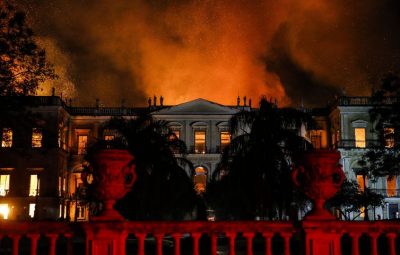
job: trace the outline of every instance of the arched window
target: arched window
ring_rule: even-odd
[[[204,167],[200,166],[195,168],[194,183],[194,187],[197,193],[199,194],[204,193],[206,189],[207,177],[207,171]]]

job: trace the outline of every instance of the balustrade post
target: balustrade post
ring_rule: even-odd
[[[292,234],[285,233],[281,233],[282,238],[283,236],[284,242],[284,255],[290,255],[290,239],[292,235]]]
[[[243,233],[243,235],[246,239],[246,252],[247,250],[246,254],[249,255],[253,255],[253,239],[255,234],[253,233]]]
[[[191,233],[193,245],[193,255],[199,255],[199,240],[201,236],[201,233]]]
[[[212,233],[210,236],[211,240],[211,255],[217,255],[217,248],[218,242],[217,244],[218,239],[217,239],[218,237],[216,233]]]
[[[358,233],[349,233],[350,238],[351,236],[352,242],[352,246],[351,251],[352,249],[352,255],[359,255],[359,240],[360,234]]]
[[[174,255],[180,255],[180,250],[181,236],[183,236],[179,233],[173,233],[172,236],[174,240]]]
[[[236,233],[234,232],[227,232],[226,235],[229,239],[229,255],[235,255],[235,243]]]
[[[272,247],[271,243],[273,242],[271,242],[273,235],[273,233],[263,233],[263,236],[265,240],[265,255],[272,255]]]
[[[154,235],[154,236],[156,240],[156,255],[162,255],[162,245],[164,234],[165,233],[157,233],[155,234]]]
[[[40,239],[40,234],[28,234],[27,236],[29,237],[31,242],[30,249],[30,255],[36,255],[37,253],[37,244],[39,237]]]
[[[49,239],[50,243],[49,251],[49,255],[56,255],[56,243],[58,236],[57,234],[48,234],[46,235]]]
[[[135,233],[135,235],[138,241],[138,255],[145,255],[145,239],[147,235],[146,233]]]
[[[378,251],[377,240],[378,240],[379,234],[375,233],[370,233],[372,234],[368,234],[370,235],[371,249],[371,255],[378,255]]]
[[[21,239],[21,235],[10,235],[10,237],[12,240],[12,255],[18,255],[19,253],[19,240]]]
[[[396,251],[395,242],[397,235],[396,233],[390,232],[392,233],[388,233],[386,234],[388,241],[389,251],[389,255],[396,255]]]

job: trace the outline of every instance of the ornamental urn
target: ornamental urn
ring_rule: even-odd
[[[105,149],[97,152],[93,157],[93,161],[91,162],[90,173],[83,174],[82,179],[88,184],[93,185],[95,197],[104,202],[104,209],[99,216],[92,218],[95,220],[121,220],[125,219],[113,208],[116,200],[123,198],[131,189],[136,179],[135,165],[131,163],[134,158],[127,150],[113,149]]]
[[[322,150],[305,153],[300,159],[298,165],[293,169],[292,176],[293,183],[309,197],[313,203],[313,208],[311,212],[307,214],[306,219],[330,220],[335,218],[332,214],[323,207],[327,199],[328,199],[334,196],[340,188],[345,178],[343,171],[339,163],[340,157],[340,153],[336,151]]]

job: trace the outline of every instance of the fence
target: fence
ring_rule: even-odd
[[[358,222],[306,220],[295,225],[291,222],[267,221],[197,222],[156,222],[100,221],[80,223],[46,222],[21,222],[1,221],[0,226],[0,250],[5,254],[51,254],[87,254],[99,255],[130,254],[144,255],[154,254],[159,255],[166,254],[181,255],[179,254],[208,255],[227,254],[232,255],[239,254],[254,255],[263,254],[267,255],[278,254],[288,255],[293,254],[319,255],[329,254],[333,255],[344,254],[369,254],[373,255],[382,254],[395,255],[399,249],[398,239],[398,234],[400,230],[400,222],[390,221]]]

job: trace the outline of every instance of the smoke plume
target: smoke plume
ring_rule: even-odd
[[[397,29],[400,22],[400,2],[396,0],[367,1],[271,0],[123,0],[119,1],[95,0],[72,1],[68,0],[48,1],[20,0],[16,2],[21,9],[25,10],[40,41],[45,47],[61,78],[53,84],[45,84],[45,90],[54,85],[79,104],[94,104],[96,97],[105,105],[118,105],[121,99],[126,99],[128,105],[145,105],[147,97],[155,95],[165,97],[165,104],[175,104],[200,97],[226,104],[235,104],[237,95],[250,97],[256,102],[261,95],[276,98],[283,104],[297,105],[302,101],[309,106],[324,104],[332,95],[345,92],[349,95],[368,95],[372,85],[376,84],[385,73],[398,70],[400,65],[400,34]]]

